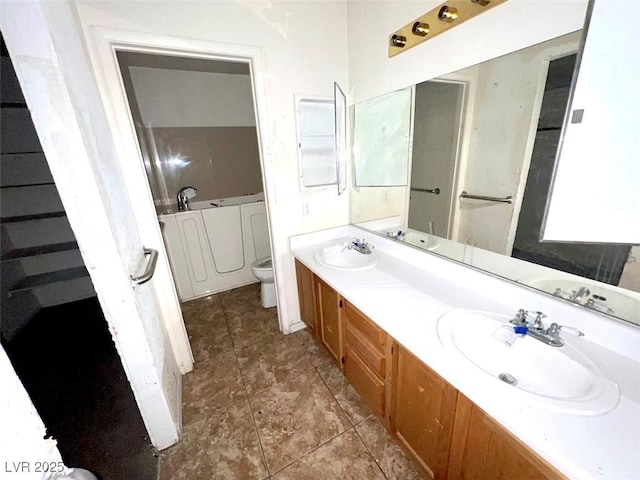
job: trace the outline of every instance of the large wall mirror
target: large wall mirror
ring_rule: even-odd
[[[540,231],[571,86],[581,32],[575,32],[407,88],[411,95],[410,119],[406,122],[409,147],[406,159],[409,173],[407,185],[376,187],[351,186],[351,223],[405,243],[501,276],[582,306],[640,325],[640,247],[620,244],[566,243],[540,242]],[[367,111],[364,105],[356,105],[352,112],[355,132],[361,131],[357,111]],[[358,139],[367,137],[355,135],[353,150],[359,151]],[[364,175],[356,170],[365,165],[355,163],[355,177]],[[365,128],[376,128],[375,123],[367,122]],[[368,137],[377,137],[380,133],[373,131]]]

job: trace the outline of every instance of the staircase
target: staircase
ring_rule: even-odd
[[[1,302],[0,333],[4,341],[9,341],[41,308],[70,302],[94,296],[94,290],[81,256],[39,141],[6,48],[2,40],[1,56],[0,103],[0,231]]]

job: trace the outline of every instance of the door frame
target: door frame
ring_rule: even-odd
[[[431,80],[437,82],[452,83],[461,85],[463,89],[460,108],[461,112],[459,121],[457,147],[455,157],[453,177],[449,211],[448,239],[459,242],[461,214],[459,195],[463,191],[469,157],[474,109],[476,92],[477,76],[476,71],[468,72],[455,72]]]
[[[272,258],[273,262],[276,291],[284,291],[279,287],[281,262],[274,254],[273,232],[276,224],[274,176],[270,150],[264,82],[266,75],[262,50],[258,47],[230,44],[150,33],[84,25],[89,54],[113,134],[120,163],[126,178],[126,187],[136,208],[134,212],[141,229],[144,241],[148,237],[153,244],[158,245],[162,257],[169,263],[157,220],[157,216],[136,133],[115,51],[125,51],[247,63],[250,67],[261,170],[264,190]],[[158,298],[177,297],[174,278],[170,275],[158,288]],[[287,317],[286,305],[278,293],[277,298],[280,331],[287,331],[283,322]],[[186,347],[178,348],[178,357],[187,358],[188,341]],[[172,338],[173,342],[180,343],[180,339]],[[174,312],[181,319],[181,312]]]
[[[509,256],[512,254],[524,197],[529,171],[533,158],[533,152],[537,138],[537,130],[544,97],[546,84],[550,66],[552,61],[574,54],[578,54],[580,39],[579,37],[568,43],[562,45],[549,48],[540,61],[539,71],[536,86],[536,94],[534,100],[530,121],[526,146],[521,167],[521,171],[514,195],[514,201],[513,212],[507,235],[506,249],[505,254]],[[545,228],[541,225],[541,231]]]

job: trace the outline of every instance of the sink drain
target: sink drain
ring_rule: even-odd
[[[516,378],[513,376],[507,373],[500,373],[498,376],[499,379],[507,384],[515,386],[518,383]]]

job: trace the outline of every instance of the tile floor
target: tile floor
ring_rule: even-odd
[[[286,336],[279,333],[276,308],[264,309],[259,302],[259,283],[182,304],[182,308],[196,363],[194,370],[183,379],[183,437],[179,444],[161,453],[160,480],[263,479],[327,480],[336,479],[420,479],[418,471],[346,381],[329,356],[305,330]]]

